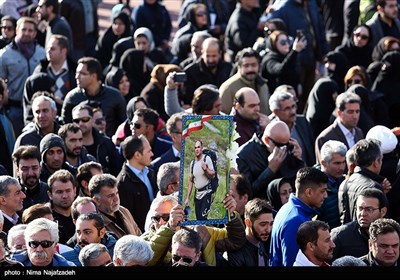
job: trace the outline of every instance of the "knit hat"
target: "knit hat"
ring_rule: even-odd
[[[398,143],[398,140],[394,133],[388,128],[384,126],[380,125],[376,125],[369,130],[366,136],[366,139],[375,139],[380,141],[381,143],[381,147],[382,154],[386,154],[392,152],[396,147]]]
[[[66,154],[66,150],[65,145],[63,139],[59,136],[53,133],[50,133],[43,137],[40,143],[40,148],[41,158],[44,163],[45,161],[45,155],[47,151],[51,148],[55,147],[59,147],[63,149],[64,154],[64,158]]]

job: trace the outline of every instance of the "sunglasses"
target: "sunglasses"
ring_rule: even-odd
[[[276,141],[269,137],[268,138],[275,146],[280,147],[287,146],[290,144],[288,143],[280,143]]]
[[[101,125],[105,120],[105,118],[103,117],[101,118],[99,118],[95,120],[95,124],[97,125]]]
[[[364,34],[358,33],[353,33],[354,36],[359,37],[364,40],[366,40],[370,37]]]
[[[151,217],[151,220],[156,223],[159,223],[162,218],[164,222],[168,222],[170,217],[170,214],[162,214],[164,215],[159,216],[161,215],[158,215]]]
[[[13,30],[14,27],[12,26],[1,26],[1,28],[9,31]]]
[[[172,257],[172,258],[175,262],[179,262],[182,258],[183,262],[184,262],[188,264],[192,263],[193,259],[189,257],[184,257],[174,254]]]
[[[279,44],[283,46],[290,43],[288,42],[290,41],[283,39],[281,40],[279,40]]]
[[[131,125],[136,129],[139,129],[143,126],[139,123],[132,123]]]
[[[89,122],[91,118],[90,116],[85,116],[85,117],[73,119],[73,122],[78,124],[80,121],[81,121],[85,123]]]
[[[200,12],[196,13],[196,16],[201,17],[199,16],[204,16],[207,14],[204,12]]]
[[[31,248],[35,248],[39,247],[39,245],[43,247],[41,248],[47,248],[51,247],[54,243],[54,241],[44,240],[42,241],[32,241],[28,242],[28,244]]]
[[[361,80],[359,79],[353,79],[355,80],[349,79],[347,83],[350,84],[354,83],[355,84],[360,84],[361,82]]]

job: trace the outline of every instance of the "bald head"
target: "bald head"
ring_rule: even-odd
[[[234,107],[241,117],[247,120],[252,121],[257,120],[259,119],[260,105],[260,100],[258,95],[256,91],[251,88],[247,87],[243,87],[236,92],[234,102]]]
[[[268,146],[272,146],[268,143],[270,143],[271,139],[276,143],[280,143],[284,144],[289,142],[290,136],[290,132],[289,128],[285,122],[281,121],[272,121],[266,126],[262,139],[264,143]]]

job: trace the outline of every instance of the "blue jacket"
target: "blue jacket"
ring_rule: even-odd
[[[53,257],[52,263],[51,267],[63,267],[76,266],[74,263],[69,261],[65,259],[62,255],[55,253]],[[27,251],[20,251],[16,254],[13,254],[12,257],[13,259],[18,261],[22,263],[25,267],[33,267],[32,263],[29,258],[28,255]]]
[[[62,256],[67,260],[74,263],[77,266],[82,266],[82,265],[79,260],[79,254],[81,250],[81,247],[77,243],[72,250],[63,253]],[[112,256],[113,256],[114,247],[116,242],[116,240],[114,236],[113,236],[108,232],[107,231],[104,237],[101,241],[102,244],[106,246],[111,257]]]
[[[271,235],[270,260],[270,266],[293,266],[297,254],[299,250],[299,247],[296,241],[296,237],[299,226],[305,221],[309,221],[318,213],[315,209],[310,207],[298,198],[292,193],[289,198],[289,201],[280,208],[274,220],[274,224]]]

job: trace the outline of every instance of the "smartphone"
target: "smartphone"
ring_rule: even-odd
[[[173,78],[175,82],[186,82],[187,78],[186,73],[184,72],[178,72],[174,74],[174,78]]]
[[[296,37],[300,39],[300,38],[304,37],[304,33],[303,29],[300,29],[296,30]]]

